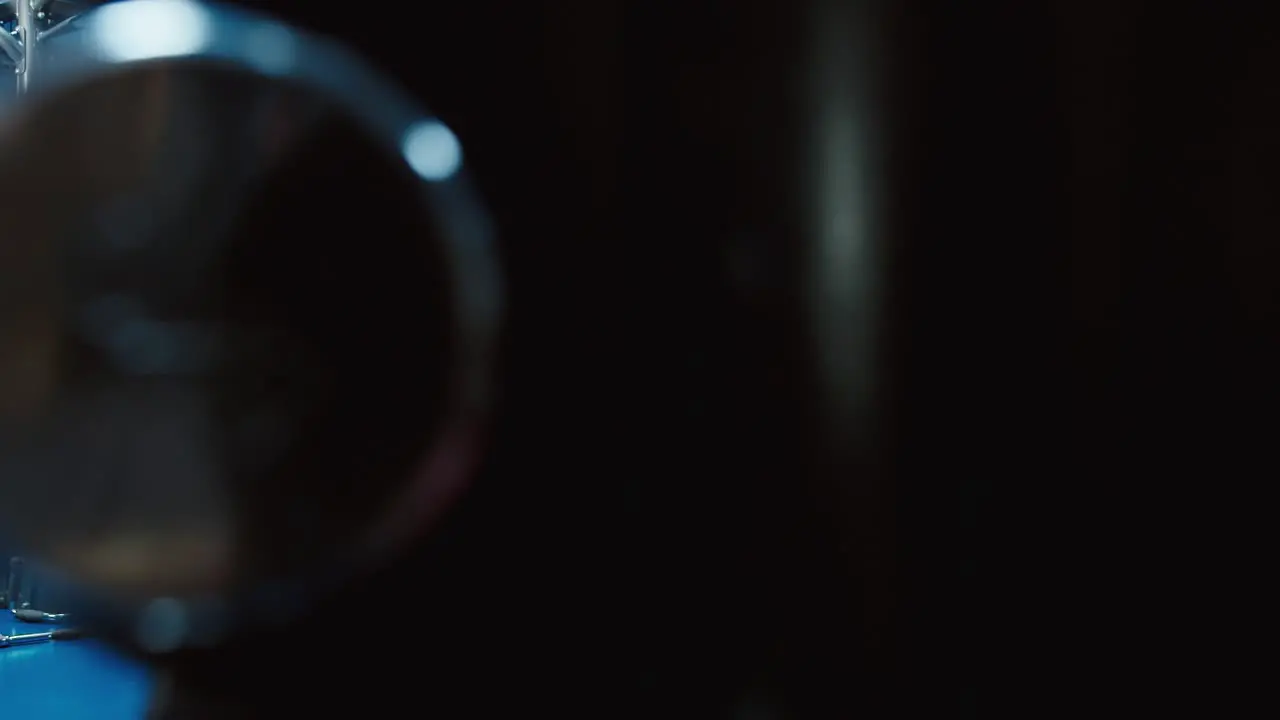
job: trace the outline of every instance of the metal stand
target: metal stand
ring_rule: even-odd
[[[28,600],[26,569],[25,561],[20,557],[9,558],[7,578],[5,584],[6,607],[11,610],[29,607]]]
[[[45,0],[12,0],[16,5],[16,12],[18,28],[18,38],[23,48],[22,59],[17,68],[17,91],[20,96],[29,90],[31,73],[38,64],[35,51],[39,38],[39,31],[36,25],[37,8],[33,7],[38,1],[42,7]]]
[[[50,5],[50,0],[0,0],[0,7],[11,5],[13,9],[12,24],[5,20],[5,27],[0,29],[0,61],[7,59],[15,69],[17,94],[22,95],[28,92],[31,86],[33,72],[38,74],[40,66],[39,42],[70,28],[78,17],[78,12],[89,7],[91,3],[54,3],[55,13],[61,20],[55,24],[53,15],[47,14],[44,9]],[[67,12],[74,13],[67,17]]]

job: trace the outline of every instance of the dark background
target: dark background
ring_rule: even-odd
[[[512,304],[506,407],[490,465],[422,570],[455,613],[437,662],[488,687],[532,687],[547,701],[582,702],[714,716],[740,712],[744,697],[788,715],[832,717],[928,710],[982,716],[1019,695],[1031,657],[1064,655],[1079,622],[1101,649],[1077,670],[1086,685],[1108,680],[1130,651],[1187,652],[1189,635],[1157,631],[1181,591],[1132,593],[1177,576],[1177,587],[1228,574],[1208,549],[1216,503],[1203,484],[1268,475],[1275,383],[1274,179],[1277,47],[1272,13],[1256,8],[1152,3],[852,3],[866,13],[842,16],[835,3],[475,2],[425,4],[421,23],[398,21],[391,6],[368,21],[299,1],[262,4],[291,20],[345,38],[412,89],[458,131],[501,228]],[[870,456],[819,411],[825,393],[806,326],[801,258],[812,239],[805,215],[805,153],[814,67],[862,62],[882,135],[883,258],[877,359],[883,389],[867,416],[879,439]],[[854,21],[874,49],[825,60],[812,27]],[[1121,630],[1099,633],[1095,613]]]

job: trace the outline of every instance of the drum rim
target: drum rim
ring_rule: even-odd
[[[110,640],[147,654],[161,654],[221,644],[241,633],[280,623],[288,616],[312,606],[404,546],[452,503],[474,473],[491,416],[504,301],[492,221],[468,176],[464,154],[459,154],[457,168],[416,168],[404,147],[409,134],[427,128],[453,136],[444,124],[397,85],[339,43],[286,24],[263,13],[193,0],[127,0],[95,7],[79,17],[80,30],[49,40],[55,53],[42,64],[42,76],[29,94],[4,109],[4,127],[20,126],[24,115],[43,104],[40,100],[116,74],[160,63],[209,61],[318,91],[389,147],[420,178],[424,209],[439,229],[440,242],[453,279],[452,322],[455,341],[449,385],[457,391],[440,433],[423,456],[421,468],[393,504],[418,503],[413,517],[390,518],[347,556],[327,558],[318,566],[246,591],[218,597],[127,598],[87,586],[62,573],[58,579],[73,593],[72,609],[82,624]],[[198,40],[184,44],[160,41],[151,52],[125,52],[102,41],[106,29],[132,16],[139,21],[133,31],[142,33],[148,13],[173,12],[176,8],[201,25]],[[143,630],[159,619],[173,624],[176,612],[183,628],[180,638],[159,647],[142,640]]]

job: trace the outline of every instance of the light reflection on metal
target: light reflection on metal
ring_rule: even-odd
[[[826,489],[840,498],[850,534],[841,539],[848,560],[864,583],[862,616],[868,642],[875,646],[888,642],[893,586],[888,562],[893,520],[885,462],[889,378],[881,349],[887,306],[886,276],[889,229],[884,210],[890,200],[883,156],[885,102],[878,82],[886,70],[879,42],[887,2],[826,0],[812,3],[805,111],[811,143],[803,172],[810,201],[805,283],[816,376],[820,384],[818,413],[826,436],[823,443]]]
[[[17,89],[20,94],[25,93],[29,90],[31,76],[39,64],[36,49],[39,31],[36,25],[36,12],[33,8],[31,2],[19,0],[16,6],[19,39],[24,50],[22,59],[19,64],[17,74]]]
[[[434,120],[426,120],[410,127],[403,136],[402,149],[405,159],[412,169],[422,178],[429,181],[441,181],[450,178],[461,168],[462,162],[461,146],[456,137],[444,124]]]
[[[64,19],[47,29],[37,34],[37,41],[45,41],[76,27],[77,27],[81,18],[80,16],[72,16]]]
[[[188,0],[136,0],[129,2],[106,5],[94,13],[90,30],[99,49],[110,60],[123,61],[182,56],[200,52],[210,40],[211,24],[207,10],[195,2]]]
[[[874,3],[823,2],[813,22],[807,110],[811,142],[805,173],[809,184],[811,242],[806,273],[810,313],[828,419],[864,442],[880,381],[877,337],[882,306],[880,279],[882,260],[881,218],[876,213],[884,199],[874,149],[879,147],[878,104],[871,72],[869,33],[858,33],[860,8]]]

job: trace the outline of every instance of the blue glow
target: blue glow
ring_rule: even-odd
[[[90,29],[96,45],[106,58],[117,61],[127,61],[188,55],[200,52],[208,46],[212,38],[212,23],[207,10],[191,0],[133,0],[103,6],[93,16],[93,23]]]
[[[286,75],[294,69],[297,58],[297,40],[295,34],[285,27],[276,23],[264,22],[256,24],[247,30],[244,37],[246,52],[246,59],[259,70],[267,74],[276,75]]]
[[[170,652],[182,646],[187,634],[187,611],[182,602],[172,598],[159,598],[151,602],[144,610],[139,619],[137,630],[137,639],[140,645],[151,652],[161,653]]]
[[[460,143],[454,134],[443,124],[435,120],[425,120],[411,126],[403,135],[401,146],[405,160],[416,173],[424,179],[431,181],[443,181],[457,173],[462,164],[462,152]]]

